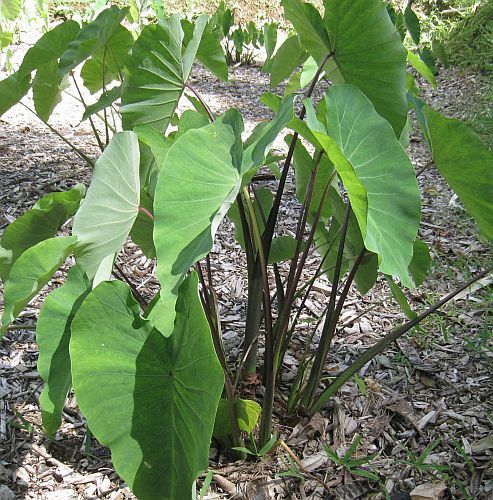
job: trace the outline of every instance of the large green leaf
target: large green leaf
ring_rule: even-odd
[[[116,29],[105,45],[95,52],[90,59],[86,61],[81,70],[81,75],[85,85],[92,94],[104,88],[111,82],[120,78],[130,50],[134,42],[132,35],[125,27],[119,25]]]
[[[26,52],[19,70],[19,74],[23,76],[28,74],[46,64],[57,61],[67,49],[69,44],[76,38],[80,30],[79,23],[69,20],[64,22],[42,35],[32,47]]]
[[[458,195],[464,207],[474,218],[481,232],[489,239],[493,239],[493,155],[470,128],[458,120],[447,118],[426,105],[422,110],[431,147],[433,159],[438,169],[447,182]]]
[[[15,73],[0,81],[0,116],[2,115],[21,100],[27,93],[30,87],[31,79],[29,74],[21,78],[18,73]]]
[[[239,168],[234,165],[231,151],[236,142],[236,137],[230,126],[219,121],[201,128],[189,130],[172,145],[168,152],[157,184],[154,202],[154,214],[155,220],[154,239],[158,261],[157,274],[161,285],[160,300],[150,316],[157,328],[167,337],[173,331],[174,307],[179,286],[191,266],[204,256],[211,250],[215,233],[219,224],[234,200],[241,186],[241,179]]]
[[[220,42],[214,31],[216,23],[214,19],[210,19],[207,23],[203,31],[196,54],[197,59],[223,81],[228,79],[228,67],[226,61],[225,54]],[[187,43],[193,37],[194,29],[194,23],[186,19],[181,20],[182,27],[185,33],[185,39]],[[201,20],[200,23],[205,22]]]
[[[5,284],[4,293],[4,309],[0,334],[4,334],[8,326],[19,314],[29,302],[49,280],[57,269],[61,266],[71,252],[77,240],[75,236],[70,237],[54,238],[47,239],[28,249],[16,260],[10,272],[9,278]]]
[[[22,4],[21,0],[0,0],[0,20],[2,17],[7,20],[15,20],[19,16],[21,9]]]
[[[39,199],[30,210],[19,217],[6,228],[0,242],[0,246],[4,251],[5,258],[0,257],[0,277],[3,281],[7,280],[11,266],[23,252],[41,241],[55,236],[61,225],[76,212],[85,193],[85,185],[79,184],[67,192],[59,192],[51,193]]]
[[[92,181],[88,189],[86,197],[74,219],[73,232],[79,239],[75,253],[77,261],[86,271],[89,279],[93,279],[101,265],[109,266],[109,261],[125,242],[136,218],[138,213],[140,194],[139,169],[139,148],[137,136],[132,132],[122,132],[114,135],[108,146],[95,165]]]
[[[72,362],[73,382],[78,402],[93,433],[101,443],[110,447],[115,468],[140,499],[191,499],[193,482],[199,473],[207,468],[209,448],[217,407],[223,386],[223,375],[212,344],[210,330],[198,296],[198,282],[196,274],[192,273],[181,285],[176,308],[176,321],[174,331],[170,338],[164,337],[139,316],[139,307],[126,286],[118,281],[102,283],[91,292],[80,307],[72,324],[70,351]]]
[[[71,365],[69,352],[70,330],[71,323],[83,299],[91,288],[90,283],[79,266],[75,266],[70,269],[65,284],[50,293],[44,302],[39,315],[36,326],[36,341],[38,345],[39,355],[37,366],[39,374],[45,382],[40,398],[43,426],[48,435],[53,435],[60,426],[61,416],[68,391],[71,386]]]
[[[290,76],[294,69],[308,57],[305,51],[302,50],[299,43],[298,37],[293,35],[286,39],[276,52],[276,53],[267,63],[263,69],[270,74],[270,83],[271,87],[275,87],[286,78]]]
[[[400,136],[401,131],[405,124],[408,111],[405,92],[406,74],[406,53],[399,36],[386,11],[385,3],[380,0],[326,0],[324,20],[328,33],[336,67],[335,72],[346,83],[356,85],[370,99],[378,113],[391,123],[396,135]]]
[[[147,25],[135,43],[130,57],[127,63],[128,74],[126,75],[122,91],[122,109],[124,129],[131,129],[136,125],[149,124],[161,131],[166,129],[174,113],[197,52],[207,19],[203,15],[197,19],[194,32],[187,46],[183,46],[184,35],[178,15],[174,15],[155,25]]]
[[[335,85],[326,92],[326,117],[327,129],[318,121],[310,101],[305,101],[308,114],[308,124],[334,164],[345,186],[364,239],[365,247],[379,256],[380,270],[384,273],[399,277],[405,285],[411,287],[412,283],[408,273],[408,267],[413,254],[413,244],[418,230],[420,213],[420,196],[413,166],[389,125],[375,110],[371,102],[353,85]]]
[[[102,11],[95,20],[85,25],[78,34],[77,38],[70,43],[68,48],[62,55],[60,59],[59,72],[62,75],[66,74],[85,60],[96,53],[108,44],[113,35],[119,30],[120,24],[128,12],[128,8],[121,9],[117,7],[113,6]]]
[[[322,18],[314,5],[296,0],[282,0],[285,16],[293,25],[297,33],[301,48],[306,51],[319,63],[324,59],[331,50],[329,39]]]
[[[57,61],[53,61],[42,65],[37,71],[32,83],[33,97],[36,113],[43,120],[47,122],[56,105],[61,101],[61,93],[63,88],[67,86],[66,81],[66,76],[61,76],[57,74]]]

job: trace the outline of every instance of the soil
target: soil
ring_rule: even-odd
[[[329,405],[311,419],[285,415],[286,400],[314,320],[321,315],[329,293],[328,281],[320,277],[303,314],[301,323],[285,361],[275,411],[276,431],[285,443],[260,459],[230,463],[226,454],[215,446],[211,451],[212,483],[204,498],[331,498],[383,498],[384,487],[395,498],[465,498],[484,499],[493,498],[493,409],[492,278],[485,279],[473,290],[450,303],[442,311],[360,370],[358,382],[348,382]],[[66,271],[62,268],[16,322],[17,330],[9,331],[0,346],[0,497],[61,499],[82,498],[135,498],[111,467],[109,450],[93,439],[85,444],[86,426],[73,394],[67,399],[62,426],[51,443],[42,432],[38,397],[43,385],[36,371],[37,351],[33,327],[44,296],[63,281]],[[24,108],[19,105],[0,118],[0,229],[32,206],[37,199],[48,192],[67,190],[79,182],[89,183],[90,171],[68,146]],[[408,151],[417,170],[423,197],[423,216],[420,235],[430,246],[435,263],[425,284],[407,295],[412,308],[420,311],[492,261],[491,248],[479,238],[473,223],[434,168],[422,136],[413,133]],[[348,300],[341,327],[324,371],[329,378],[344,370],[353,358],[406,318],[390,297],[383,281],[364,297],[353,291]],[[232,368],[236,365],[241,354],[247,284],[244,257],[234,238],[232,224],[226,219],[219,229],[211,257],[214,283],[219,300],[224,341]],[[271,113],[258,101],[261,94],[269,90],[268,79],[257,66],[232,68],[229,83],[219,82],[203,69],[196,69],[190,82],[216,114],[236,106],[245,118],[247,132]],[[489,83],[482,75],[450,69],[439,72],[437,92],[424,85],[426,99],[446,115],[466,118]],[[66,95],[49,123],[87,154],[97,157],[98,151],[87,123],[79,123],[83,108]],[[154,262],[148,261],[137,247],[128,242],[117,260],[145,296],[155,292]],[[379,476],[379,482],[371,481],[331,460],[324,450],[325,444],[342,457],[357,436],[362,438],[353,458],[373,455],[363,467]],[[294,233],[298,205],[294,197],[293,178],[289,178],[278,234]],[[306,264],[307,275],[316,268],[318,260],[314,253]],[[280,153],[286,149],[282,138],[274,146]],[[249,388],[262,397],[262,386]],[[32,107],[29,97],[23,101]]]

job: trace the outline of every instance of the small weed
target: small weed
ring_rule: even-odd
[[[401,462],[410,466],[419,473],[420,476],[433,472],[445,472],[449,470],[449,466],[442,466],[437,464],[431,463],[427,463],[426,460],[433,451],[440,443],[442,439],[437,439],[428,445],[419,456],[415,454],[412,450],[406,448],[407,459]]]
[[[380,482],[380,478],[377,474],[366,469],[362,469],[361,466],[368,464],[378,455],[372,454],[359,458],[353,459],[352,457],[361,442],[362,436],[357,434],[354,440],[342,458],[339,457],[329,446],[324,444],[323,448],[328,457],[339,466],[345,469],[350,473],[356,475],[366,478],[370,480]]]
[[[253,435],[251,435],[249,440],[250,446],[248,447],[233,447],[232,449],[246,454],[252,456],[260,458],[268,454],[276,445],[278,441],[276,434],[273,434],[268,442],[264,446],[259,449],[256,441]]]

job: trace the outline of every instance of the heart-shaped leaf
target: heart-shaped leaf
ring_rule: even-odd
[[[174,306],[179,286],[191,266],[206,255],[212,248],[214,235],[220,222],[233,202],[241,186],[241,174],[234,164],[231,151],[236,142],[236,137],[230,126],[219,121],[201,128],[190,130],[184,134],[172,145],[167,153],[158,181],[154,202],[154,240],[158,262],[157,273],[161,286],[160,300],[149,316],[157,327],[166,337],[172,333],[175,313]]]
[[[101,443],[110,447],[115,468],[140,499],[191,499],[193,482],[201,471],[207,469],[209,448],[217,407],[224,382],[222,370],[214,352],[210,330],[199,299],[197,274],[192,273],[181,285],[176,306],[176,321],[173,335],[166,339],[139,315],[139,307],[126,285],[118,281],[100,283],[85,299],[72,323],[72,335],[70,346],[74,386],[78,402],[93,433]]]
[[[377,112],[389,122],[398,137],[405,124],[408,110],[405,91],[406,73],[406,51],[397,32],[388,15],[384,3],[379,0],[326,0],[324,20],[329,36],[337,71],[342,77],[345,83],[356,85],[373,104]]]
[[[364,240],[365,247],[379,256],[380,270],[384,273],[399,277],[406,286],[413,286],[407,269],[413,254],[413,245],[419,225],[420,207],[420,195],[413,166],[389,125],[375,110],[372,104],[357,87],[350,85],[335,85],[328,90],[325,97],[327,130],[318,120],[310,101],[305,101],[308,114],[308,124],[334,164],[347,191]]]
[[[105,259],[110,259],[121,247],[127,238],[138,213],[140,194],[139,167],[140,156],[137,136],[132,132],[122,132],[114,135],[108,146],[96,163],[92,180],[85,199],[74,219],[73,232],[79,239],[75,254],[78,263],[85,269],[88,276],[91,280],[96,276],[98,269]]]
[[[197,19],[192,37],[188,44],[184,47],[184,35],[178,14],[162,20],[159,24],[146,26],[133,46],[132,54],[127,63],[128,73],[125,78],[122,93],[122,109],[124,129],[131,129],[137,125],[150,124],[161,132],[165,131],[174,113],[194,61],[207,20],[205,16],[201,16]]]

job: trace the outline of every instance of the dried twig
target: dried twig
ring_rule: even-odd
[[[285,450],[293,460],[302,472],[303,473],[320,484],[326,491],[330,492],[333,488],[331,486],[310,472],[303,464],[295,454],[284,441],[284,440],[280,439],[279,443]]]

